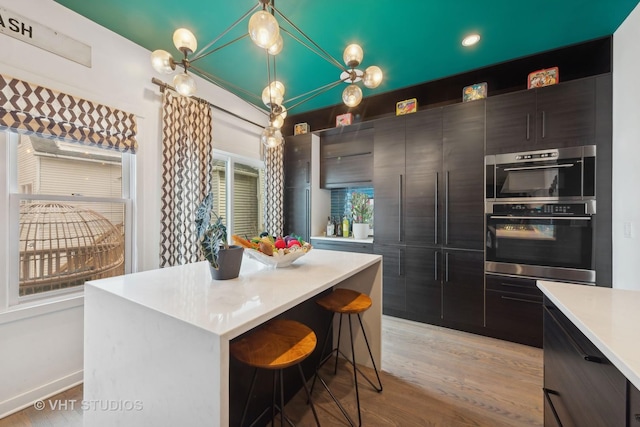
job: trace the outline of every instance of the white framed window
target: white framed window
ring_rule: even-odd
[[[229,235],[236,234],[249,237],[257,235],[264,230],[264,162],[240,156],[230,153],[214,149],[214,164],[212,170],[211,185],[214,196],[214,208],[217,213],[222,215]],[[228,171],[234,171],[230,175]]]
[[[9,306],[81,292],[86,281],[132,272],[133,223],[132,196],[135,173],[135,155],[57,139],[44,138],[34,135],[21,135],[5,130],[0,137],[0,162],[7,172],[0,180],[0,192],[7,202],[7,209],[2,214],[3,223],[0,227],[0,238],[4,233],[7,243],[0,251],[7,254],[0,262],[0,271],[6,279],[5,303],[0,297],[0,307]]]

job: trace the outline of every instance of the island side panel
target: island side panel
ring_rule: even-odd
[[[382,302],[382,262],[378,261],[374,264],[335,285],[335,288],[345,288],[352,289],[370,296],[372,300],[372,307],[361,315],[363,324],[376,365],[379,370],[381,366]],[[365,341],[356,317],[354,315],[352,322],[355,339],[354,347],[356,354],[356,363],[373,368],[370,360]],[[351,357],[351,351],[348,331],[349,325],[347,316],[343,316],[343,330],[340,343],[340,348],[347,356]],[[337,342],[339,321],[340,315],[336,315],[333,323],[334,337],[334,346]]]
[[[228,426],[228,342],[222,342],[216,335],[96,288],[88,284],[85,288],[84,399],[84,425],[95,427],[121,425],[159,425]]]

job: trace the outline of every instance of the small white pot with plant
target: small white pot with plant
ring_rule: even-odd
[[[224,280],[238,278],[240,270],[244,248],[240,246],[228,244],[227,230],[222,217],[218,216],[213,210],[213,194],[209,193],[201,203],[198,208],[195,221],[197,236],[203,255],[209,263],[211,275],[214,280]]]
[[[357,239],[365,239],[369,236],[370,226],[372,225],[373,215],[373,208],[370,203],[370,199],[367,194],[360,192],[353,192],[351,196],[351,211],[353,222],[353,237]]]

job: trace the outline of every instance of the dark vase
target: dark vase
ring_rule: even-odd
[[[242,262],[244,247],[233,245],[226,249],[220,249],[218,256],[218,262],[219,268],[215,269],[209,264],[212,279],[217,280],[224,280],[233,279],[238,277]]]

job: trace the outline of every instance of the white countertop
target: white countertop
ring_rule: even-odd
[[[326,236],[311,236],[311,240],[312,239],[337,242],[354,243],[368,243],[373,244],[373,237],[369,237],[365,239],[356,239],[352,237],[348,237]]]
[[[635,387],[640,389],[640,291],[615,289],[592,286],[542,281],[538,281],[537,285],[543,292],[576,326],[627,378]]]
[[[381,260],[379,255],[352,253],[313,249],[289,267],[272,269],[244,255],[240,275],[237,279],[217,281],[211,279],[207,261],[132,274],[87,282],[86,285],[102,290],[230,339],[287,310]]]

